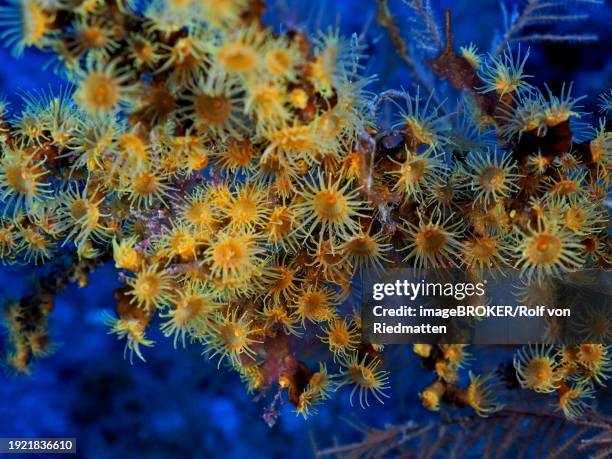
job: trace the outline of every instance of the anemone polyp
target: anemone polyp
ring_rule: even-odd
[[[297,80],[297,74],[296,67],[301,64],[303,59],[297,46],[292,43],[288,43],[283,39],[271,39],[265,43],[262,51],[266,71],[270,73],[273,78],[277,79],[293,81]]]
[[[200,77],[188,86],[189,92],[184,95],[184,99],[188,102],[188,105],[178,110],[179,119],[193,119],[196,128],[201,134],[209,133],[223,140],[229,136],[240,137],[240,132],[245,129],[240,116],[243,109],[240,96],[241,90],[234,80],[228,77],[213,79]]]
[[[203,353],[208,353],[210,358],[220,355],[218,366],[227,358],[233,366],[242,367],[242,356],[253,360],[256,354],[252,347],[255,344],[260,342],[253,336],[260,332],[252,327],[253,321],[245,314],[240,315],[236,309],[224,313],[217,313],[211,326],[211,332],[206,334],[205,338],[206,347]]]
[[[210,193],[209,188],[200,186],[196,188],[189,194],[185,198],[180,207],[179,214],[186,223],[200,229],[210,229],[214,226],[216,217],[214,208],[209,201]]]
[[[517,173],[516,161],[513,160],[510,154],[505,153],[500,156],[496,151],[484,153],[474,153],[468,156],[466,168],[466,174],[469,179],[468,185],[471,191],[475,192],[476,198],[474,205],[477,203],[482,204],[486,207],[502,198],[506,197],[519,190],[517,182],[521,176]]]
[[[112,112],[118,109],[120,104],[125,101],[126,97],[133,88],[129,83],[131,76],[131,72],[126,67],[120,67],[118,59],[107,62],[99,58],[93,58],[87,60],[86,68],[78,70],[75,74],[77,87],[74,97],[80,107],[87,112],[96,116],[104,115]]]
[[[322,342],[328,344],[330,350],[334,355],[334,360],[339,356],[345,356],[356,350],[357,346],[360,342],[359,329],[354,321],[346,318],[342,319],[337,318],[328,323],[328,327],[322,329],[323,334],[320,338]]]
[[[229,27],[239,20],[241,14],[248,4],[248,0],[200,0],[198,4],[203,19],[213,28]]]
[[[130,56],[137,67],[152,67],[161,57],[158,51],[158,46],[154,39],[146,35],[137,34],[128,35],[127,41],[129,48]]]
[[[516,353],[513,361],[519,382],[523,388],[527,388],[537,392],[548,393],[552,392],[557,389],[560,378],[559,370],[559,363],[557,360],[557,353],[553,346],[545,345],[522,346]]]
[[[307,125],[297,124],[282,124],[278,126],[272,126],[265,130],[262,134],[269,142],[268,146],[264,151],[260,159],[260,164],[265,165],[266,161],[273,159],[282,164],[284,161],[294,164],[299,160],[303,160],[310,164],[315,162],[321,151],[326,151],[329,147],[317,130],[317,125],[316,121]]]
[[[356,218],[363,216],[364,205],[358,198],[358,190],[350,190],[350,182],[342,186],[340,180],[333,182],[329,174],[326,181],[323,174],[319,173],[317,178],[307,183],[303,189],[298,192],[304,201],[295,207],[303,218],[300,224],[299,231],[308,238],[318,226],[321,241],[325,236],[332,237],[339,237],[345,240],[350,239],[352,235],[358,233],[359,225]]]
[[[548,103],[544,110],[544,120],[549,127],[555,126],[566,121],[571,117],[580,117],[581,113],[575,110],[581,107],[576,104],[587,97],[585,96],[581,96],[574,99],[571,94],[573,83],[570,83],[567,87],[563,82],[559,96],[554,96],[548,85],[546,88],[548,95]]]
[[[146,361],[142,353],[141,346],[151,347],[155,343],[151,340],[147,339],[145,333],[148,320],[138,316],[134,316],[123,318],[117,318],[110,315],[106,315],[105,322],[110,328],[109,334],[116,334],[118,339],[126,339],[124,350],[124,358],[129,351],[130,357],[130,362],[133,363],[133,356],[134,354],[143,361]]]
[[[0,36],[7,46],[11,47],[13,56],[21,56],[25,48],[33,46],[41,48],[46,45],[52,32],[52,27],[56,15],[44,9],[44,3],[36,0],[11,0],[9,5],[0,7],[0,26],[4,27],[5,29]]]
[[[295,229],[296,218],[294,210],[290,207],[280,205],[274,208],[270,214],[265,227],[265,231],[268,237],[269,242],[283,246],[292,246],[295,242],[294,238],[291,237]]]
[[[406,148],[406,159],[401,162],[392,161],[400,167],[386,173],[392,176],[396,176],[397,180],[393,186],[393,190],[401,192],[406,200],[419,198],[425,190],[429,189],[437,185],[441,180],[444,174],[445,170],[439,156],[434,149],[430,148],[421,154],[415,154]]]
[[[148,168],[135,173],[126,179],[127,183],[122,187],[121,192],[127,194],[132,204],[137,208],[142,208],[151,207],[155,202],[159,202],[164,205],[171,189],[171,187],[166,181],[168,177],[163,171]]]
[[[402,250],[409,251],[408,255],[404,259],[404,261],[414,258],[415,268],[425,268],[445,266],[457,266],[462,246],[458,238],[458,223],[451,224],[450,220],[452,216],[443,221],[439,212],[428,220],[419,215],[419,221],[418,225],[408,221],[404,220],[409,242]]]
[[[267,82],[249,84],[248,95],[245,100],[244,109],[246,113],[252,116],[257,116],[262,126],[277,124],[282,122],[288,119],[289,113],[284,104],[286,97],[284,88],[279,84],[274,84]]]
[[[51,257],[54,244],[52,240],[38,228],[34,226],[29,226],[25,227],[18,225],[18,230],[17,234],[20,239],[19,245],[17,249],[23,256],[24,260],[27,262],[33,262],[37,264]]]
[[[302,324],[305,324],[306,320],[313,322],[322,322],[327,321],[333,318],[335,314],[335,301],[333,291],[325,287],[311,286],[296,294],[293,300],[293,307],[295,308],[297,316],[301,319]]]
[[[429,148],[440,149],[446,146],[451,141],[445,134],[450,115],[441,113],[442,105],[433,106],[433,92],[424,102],[420,95],[420,87],[417,87],[417,93],[413,96],[406,92],[404,97],[406,109],[396,104],[399,108],[398,122],[393,125],[394,128],[403,128],[408,135],[408,140],[412,147],[416,148],[422,145],[428,146]]]
[[[482,63],[482,58],[478,51],[478,47],[473,43],[469,43],[471,44],[465,47],[463,46],[460,47],[461,55],[474,69],[478,70]]]
[[[357,352],[353,352],[347,357],[341,360],[341,364],[344,368],[340,375],[344,378],[340,383],[338,387],[347,384],[355,385],[350,394],[350,404],[353,405],[353,396],[358,392],[359,401],[362,408],[369,406],[369,394],[373,395],[375,399],[384,405],[383,398],[389,398],[387,392],[390,388],[388,380],[388,372],[379,369],[382,363],[379,359],[364,357],[360,359]]]
[[[141,268],[142,264],[142,253],[135,249],[135,245],[137,241],[137,236],[134,236],[120,240],[113,239],[113,258],[115,262],[115,267],[119,269],[126,269],[135,272]]]
[[[223,215],[229,218],[232,226],[239,229],[260,227],[263,226],[269,213],[269,207],[267,204],[268,199],[265,191],[254,185],[245,185],[237,188],[233,194],[230,200],[222,210]]]
[[[524,67],[529,55],[529,48],[521,59],[521,51],[519,46],[515,57],[509,47],[500,57],[494,57],[488,61],[481,68],[479,75],[485,84],[478,89],[483,92],[495,92],[501,98],[505,95],[530,86],[524,79],[532,76],[524,74]]]
[[[71,52],[77,55],[88,52],[94,55],[101,55],[105,57],[109,55],[117,48],[118,44],[114,35],[115,31],[100,19],[86,19],[80,16],[75,22],[74,30],[72,40],[68,47]]]
[[[248,170],[252,162],[255,152],[254,146],[250,139],[230,137],[222,146],[219,150],[213,154],[213,158],[223,172],[226,172],[231,174]]]
[[[179,290],[175,301],[171,307],[164,313],[159,316],[168,320],[161,325],[161,329],[166,337],[173,336],[173,344],[175,349],[179,340],[184,348],[187,335],[197,339],[203,337],[205,332],[210,326],[215,313],[222,305],[214,300],[209,292],[196,282],[190,282],[183,289]]]
[[[538,218],[537,224],[526,231],[521,231],[514,251],[519,258],[514,267],[521,268],[521,275],[529,279],[542,279],[546,276],[558,276],[565,272],[578,269],[584,264],[584,258],[582,254],[582,246],[579,240],[574,234],[543,218]]]
[[[206,37],[202,36],[196,29],[185,36],[180,38],[171,46],[162,44],[160,47],[161,53],[160,58],[165,62],[154,73],[170,72],[169,80],[179,85],[183,85],[193,80],[201,77],[203,73],[203,64],[208,61],[207,56],[204,50],[206,42]]]
[[[68,190],[61,196],[60,200],[62,204],[59,213],[59,223],[62,231],[67,231],[66,241],[72,240],[78,247],[82,247],[90,238],[98,242],[109,240],[108,229],[104,226],[103,219],[111,215],[103,213],[102,205],[105,199],[104,195],[97,190],[89,193],[86,185],[83,190],[79,190],[73,187]]]
[[[139,272],[135,273],[135,277],[128,278],[127,282],[131,289],[128,292],[132,297],[130,302],[135,304],[144,309],[149,311],[155,308],[170,304],[172,301],[174,293],[173,289],[174,285],[174,278],[166,271],[161,269],[158,265],[154,264],[149,266],[143,266]]]
[[[205,255],[205,260],[210,266],[212,276],[220,276],[224,281],[231,280],[247,279],[262,263],[261,257],[263,250],[257,237],[253,234],[249,232],[242,232],[236,233],[224,232],[219,234],[206,250]]]
[[[486,417],[500,410],[503,406],[496,401],[494,388],[493,377],[491,374],[483,377],[477,376],[470,371],[469,373],[470,383],[462,394],[465,401],[479,416]]]
[[[21,149],[13,150],[4,147],[0,161],[0,195],[3,201],[3,214],[7,215],[9,211],[15,213],[19,211],[32,209],[36,203],[41,203],[48,199],[51,192],[48,171],[45,167],[46,158],[38,158],[35,152],[29,153]]]
[[[255,27],[240,30],[232,36],[227,36],[228,39],[216,49],[214,54],[217,62],[223,71],[231,73],[243,74],[254,71],[258,66],[262,57],[260,50],[263,37]]]
[[[383,263],[390,261],[386,256],[391,249],[391,244],[384,243],[384,237],[381,232],[371,235],[367,232],[362,231],[343,244],[342,249],[345,255],[355,270],[359,270],[365,267],[372,267],[377,271],[383,269]]]
[[[468,269],[478,269],[478,270],[498,268],[507,265],[507,258],[510,254],[508,246],[508,242],[499,236],[477,236],[464,242],[463,253],[464,263]]]
[[[547,130],[546,115],[545,111],[546,107],[546,101],[540,91],[532,88],[527,88],[515,92],[510,96],[506,96],[510,101],[502,101],[496,116],[499,126],[499,132],[507,138],[511,138],[517,135],[519,140],[525,133],[530,132],[540,136],[546,135]]]
[[[284,300],[292,300],[299,291],[299,284],[302,280],[299,276],[296,268],[284,265],[280,265],[272,268],[275,273],[275,275],[268,287],[268,292],[266,293],[266,297],[272,297],[277,303],[281,298]]]
[[[168,258],[167,263],[171,262],[173,258],[177,257],[182,262],[189,262],[195,260],[198,247],[203,244],[198,238],[196,233],[191,226],[181,222],[173,223],[171,227],[163,231],[159,238],[156,242],[156,246],[159,252]]]
[[[591,407],[587,400],[595,398],[595,391],[588,384],[582,383],[572,385],[562,384],[558,390],[558,401],[553,406],[555,410],[563,412],[563,413],[568,420],[572,420],[584,415],[582,414]]]

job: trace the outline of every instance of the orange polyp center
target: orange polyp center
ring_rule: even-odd
[[[213,258],[216,264],[224,268],[238,268],[245,259],[245,252],[243,246],[236,241],[230,240],[217,244],[213,252]]]
[[[101,73],[91,73],[83,83],[84,93],[86,99],[93,107],[103,109],[109,110],[113,108],[118,104],[120,96],[120,89],[116,80],[111,76]]]
[[[257,204],[254,200],[247,196],[235,200],[236,201],[232,207],[231,214],[233,222],[239,224],[244,224],[253,222],[257,216]]]
[[[579,189],[579,185],[577,181],[571,180],[563,180],[558,182],[552,187],[551,192],[559,195],[564,196],[571,194],[575,192]]]
[[[227,150],[227,154],[235,164],[245,167],[248,166],[251,160],[253,153],[253,148],[251,142],[247,141],[240,141],[232,138],[228,144]]]
[[[102,48],[106,45],[107,40],[106,36],[103,30],[98,27],[92,26],[87,29],[83,31],[83,40],[89,48]]]
[[[352,240],[347,244],[347,248],[348,252],[355,255],[364,256],[371,256],[377,252],[377,244],[371,237],[367,236],[361,236]]]
[[[171,247],[173,251],[182,257],[187,258],[192,257],[195,250],[196,244],[195,240],[189,233],[185,232],[180,232],[172,236],[171,243]]]
[[[31,178],[28,170],[20,165],[15,166],[7,167],[5,171],[7,181],[10,187],[22,194],[30,194],[34,191],[31,182]]]
[[[506,178],[504,170],[498,167],[494,166],[484,168],[480,175],[480,186],[485,190],[490,192],[502,190]]]
[[[174,47],[172,51],[174,58],[174,60],[178,62],[182,62],[190,56],[191,56],[190,43],[189,39],[180,39]]]
[[[144,39],[139,39],[132,44],[134,54],[143,62],[149,62],[153,59],[154,55],[154,49],[152,44],[148,41]]]
[[[288,288],[292,283],[294,279],[294,275],[293,272],[287,269],[284,269],[281,275],[281,276],[274,286],[274,290],[278,291],[282,291]]]
[[[579,359],[583,362],[587,364],[593,365],[599,362],[602,358],[602,347],[598,345],[588,344],[584,344],[579,346]]]
[[[491,258],[496,252],[496,243],[494,239],[490,238],[480,238],[470,247],[473,255],[474,256],[479,259],[483,259],[485,260]]]
[[[341,325],[334,328],[330,331],[329,338],[331,343],[339,347],[347,345],[349,343],[350,337],[348,330],[343,326]]]
[[[328,221],[338,221],[347,214],[348,207],[348,203],[345,197],[341,193],[331,190],[323,189],[314,196],[313,203],[314,209],[316,214],[320,219]]]
[[[159,293],[160,287],[160,283],[158,278],[154,275],[146,275],[138,280],[135,290],[138,296],[144,299],[149,300],[154,299]]]
[[[534,358],[528,365],[525,372],[525,378],[530,387],[534,387],[536,388],[546,384],[552,380],[554,374],[552,368],[546,359],[542,358]]]
[[[23,22],[24,34],[24,43],[29,46],[36,45],[44,36],[47,32],[54,16],[50,15],[46,12],[34,1],[28,1],[26,5],[25,17]]]
[[[430,130],[425,124],[420,122],[416,119],[412,118],[407,118],[405,121],[406,126],[415,140],[421,144],[432,145],[436,142],[433,134]]]
[[[87,215],[88,208],[88,204],[86,200],[82,199],[77,199],[73,204],[70,209],[70,213],[75,220],[78,220]]]
[[[127,153],[132,154],[140,159],[146,159],[146,149],[144,143],[137,135],[130,133],[125,133],[120,136],[118,140],[118,145],[120,150]]]
[[[304,304],[306,309],[309,310],[313,311],[317,309],[322,305],[323,301],[321,297],[315,293],[310,293],[305,299]]]
[[[280,235],[288,234],[291,229],[291,214],[289,210],[290,209],[282,208],[274,211],[270,218],[270,221],[268,226],[268,230],[275,234]]]
[[[240,43],[233,44],[229,44],[219,52],[219,57],[220,59],[228,69],[236,71],[243,72],[250,70],[254,67],[257,59],[255,54],[252,50]]]
[[[498,70],[498,74],[496,78],[494,83],[496,90],[497,94],[506,94],[514,91],[518,87],[520,83],[520,79],[511,77],[511,76],[505,68],[501,67]]]
[[[352,379],[355,383],[358,386],[366,388],[372,388],[376,386],[376,379],[375,375],[372,370],[368,368],[363,365],[354,364],[349,367],[349,373]]]
[[[426,254],[440,253],[447,242],[446,234],[438,228],[426,228],[417,233],[416,240],[416,245]]]
[[[246,332],[245,327],[238,323],[230,322],[231,323],[226,323],[221,327],[220,334],[222,340],[229,350],[233,351],[237,351],[243,348],[245,344]]]
[[[566,224],[568,228],[575,231],[581,228],[585,221],[585,215],[583,210],[577,207],[572,207],[566,214],[566,218],[567,222]]]
[[[122,249],[116,257],[116,268],[123,268],[132,270],[136,270],[139,266],[140,258],[138,252],[134,249],[130,247],[127,247]]]
[[[171,2],[173,5],[174,6],[178,8],[183,8],[191,4],[192,0],[172,0]]]
[[[540,265],[547,265],[555,263],[558,259],[562,251],[562,246],[560,238],[554,235],[545,233],[540,233],[534,237],[532,241],[529,244],[527,248],[528,257],[533,264]]]
[[[412,184],[417,183],[421,180],[425,173],[426,167],[426,161],[422,160],[414,160],[405,164],[403,170],[403,175],[407,182]]]
[[[568,120],[569,116],[572,114],[568,107],[562,106],[552,109],[547,113],[546,120],[546,124],[551,127],[553,127],[563,122]]]
[[[157,189],[158,185],[157,180],[153,175],[149,174],[144,174],[137,179],[134,183],[134,189],[137,194],[144,195],[148,195],[154,193]]]
[[[278,75],[282,75],[289,69],[290,65],[290,58],[287,53],[279,49],[280,50],[275,50],[269,53],[267,61],[269,70]]]
[[[562,167],[569,169],[574,168],[577,166],[577,162],[575,158],[570,155],[566,155],[561,159],[561,163]]]
[[[215,125],[222,125],[227,122],[230,118],[232,110],[232,102],[230,98],[224,95],[214,96],[203,94],[199,94],[195,100],[195,110],[198,116],[205,122]]]
[[[208,205],[204,203],[195,203],[188,207],[186,212],[186,216],[189,222],[201,225],[206,225],[212,223],[212,218],[211,211]]]
[[[204,308],[205,303],[203,297],[192,295],[194,296],[189,296],[181,300],[181,301],[177,306],[177,310],[174,315],[175,322],[182,324],[186,323],[194,317],[198,315]]]
[[[32,230],[27,230],[22,233],[24,239],[31,245],[35,247],[40,250],[44,250],[46,246],[46,242],[43,236]]]
[[[196,151],[191,151],[188,155],[188,162],[190,167],[195,170],[202,170],[208,165],[209,161],[208,157],[205,153]]]

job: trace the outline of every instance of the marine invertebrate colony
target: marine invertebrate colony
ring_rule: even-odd
[[[569,89],[556,97],[547,87],[545,95],[523,71],[529,53],[508,47],[498,56],[474,59],[474,50],[455,55],[449,21],[446,49],[430,63],[433,71],[461,92],[461,106],[435,102],[434,93],[423,99],[420,89],[398,93],[406,103],[390,131],[378,123],[379,98],[364,91],[371,78],[360,73],[364,52],[358,38],[344,39],[333,29],[313,37],[298,29],[279,34],[261,22],[263,5],[257,1],[226,1],[215,8],[208,2],[151,1],[143,9],[130,2],[45,2],[21,0],[0,10],[0,17],[16,53],[31,45],[56,54],[62,74],[75,86],[69,97],[44,96],[15,116],[1,112],[0,192],[2,196],[0,254],[5,263],[50,263],[55,253],[68,250],[76,266],[113,259],[124,285],[116,293],[116,315],[108,318],[112,333],[125,342],[126,352],[143,360],[154,345],[146,333],[156,325],[176,344],[201,346],[203,354],[238,372],[250,391],[285,391],[299,414],[307,416],[334,391],[347,385],[363,406],[388,398],[389,380],[381,347],[359,341],[360,319],[355,310],[355,280],[365,266],[459,267],[476,272],[504,267],[519,267],[529,281],[587,266],[609,268],[611,258],[605,202],[611,171],[609,122],[603,119],[589,140],[577,140],[571,131],[581,112]],[[593,382],[604,382],[610,370],[609,348],[563,349],[566,354],[520,351],[514,363],[520,385],[538,392],[559,392],[558,408],[570,417],[582,412]],[[432,366],[437,379],[420,394],[424,406],[435,411],[448,398],[484,417],[498,410],[489,376],[471,376],[468,386],[457,387],[457,371],[467,366],[468,352],[460,345],[422,346],[414,351]],[[21,309],[11,305],[6,316],[14,348],[8,363],[18,371],[27,372],[32,358],[41,355],[41,336],[19,328]],[[302,357],[303,343],[323,342],[318,360],[307,362]],[[576,373],[560,374],[566,360],[578,362]],[[469,115],[458,122],[461,107],[469,107]],[[476,138],[464,142],[466,127]]]

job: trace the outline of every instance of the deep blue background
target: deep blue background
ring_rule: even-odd
[[[52,356],[39,362],[30,377],[11,377],[8,371],[0,377],[0,437],[78,437],[78,449],[87,457],[226,457],[230,458],[279,457],[308,457],[312,455],[312,441],[328,447],[336,436],[344,441],[360,437],[342,418],[380,427],[388,423],[436,418],[421,407],[417,394],[431,379],[408,348],[392,348],[387,369],[392,369],[392,400],[384,406],[375,405],[367,411],[350,407],[346,389],[321,407],[318,415],[307,423],[297,416],[287,404],[277,425],[271,429],[260,419],[265,402],[252,402],[236,374],[218,370],[201,356],[199,346],[193,345],[184,350],[172,350],[171,341],[155,334],[156,348],[144,350],[148,362],[135,361],[133,366],[122,358],[123,344],[107,332],[102,320],[103,312],[114,310],[113,290],[117,284],[114,268],[107,266],[92,274],[90,286],[80,289],[72,286],[56,298],[56,307],[51,319],[51,331],[57,350]],[[367,25],[368,51],[372,55],[367,70],[379,74],[379,80],[371,89],[410,86],[410,78],[389,45],[383,32],[372,23],[374,9],[371,1],[284,1],[290,8],[284,9],[272,8],[267,17],[268,24],[278,24],[278,10],[286,22],[309,23],[311,27],[339,25],[344,33],[362,32]],[[584,105],[593,111],[597,94],[608,89],[612,76],[612,63],[608,58],[610,36],[608,31],[598,44],[533,46],[527,72],[557,89],[563,81],[575,81],[576,94],[590,94]],[[435,1],[439,18],[444,7],[452,4],[456,46],[474,42],[484,52],[489,50],[492,37],[501,26],[500,10],[496,1]],[[0,90],[16,109],[20,106],[19,92],[36,89],[57,88],[62,81],[42,68],[51,56],[29,50],[21,60],[13,60],[5,48],[0,48]],[[24,268],[0,268],[0,295],[5,298],[17,297],[29,291],[31,271]],[[603,34],[612,16],[610,5],[603,7],[583,28]],[[500,358],[500,353],[489,350],[474,350],[478,357],[472,368],[492,370]],[[404,8],[400,1],[391,1],[401,26]]]

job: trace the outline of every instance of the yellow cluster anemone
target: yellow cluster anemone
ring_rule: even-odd
[[[116,309],[106,319],[111,334],[123,341],[125,357],[143,360],[153,346],[153,327],[177,347],[192,347],[236,373],[258,400],[275,393],[272,405],[287,398],[299,416],[310,417],[338,389],[363,407],[390,396],[389,351],[368,336],[359,311],[360,280],[396,268],[461,269],[473,280],[515,268],[526,284],[514,293],[525,305],[553,303],[557,293],[549,277],[564,277],[585,269],[611,268],[612,250],[608,229],[611,152],[609,91],[600,97],[601,119],[592,127],[570,82],[555,92],[544,83],[540,90],[525,72],[529,51],[509,47],[492,56],[481,55],[473,44],[453,50],[450,30],[446,50],[428,66],[462,92],[460,100],[443,100],[424,75],[412,89],[371,94],[366,90],[376,77],[366,74],[366,35],[342,36],[336,27],[314,33],[270,25],[261,0],[152,0],[147,2],[86,0],[10,0],[0,8],[0,39],[18,55],[30,46],[55,55],[51,66],[72,85],[51,93],[38,92],[24,96],[21,109],[0,102],[0,263],[44,265],[51,274],[40,286],[54,291],[20,305],[8,304],[5,314],[9,342],[6,363],[21,374],[52,350],[47,327],[50,297],[71,280],[84,287],[93,268],[109,262],[117,269]],[[610,316],[591,305],[571,326],[591,343],[531,345],[517,350],[510,368],[522,389],[557,397],[552,408],[572,419],[585,413],[597,389],[612,378]],[[490,416],[499,410],[497,375],[470,367],[478,356],[464,344],[419,344],[411,348],[433,379],[418,394],[425,408],[436,412],[444,406],[469,407],[477,416]],[[544,339],[554,339],[562,331],[558,322],[548,321]]]

